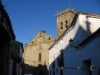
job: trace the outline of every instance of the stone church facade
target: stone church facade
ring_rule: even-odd
[[[42,75],[46,74],[47,75],[48,75],[47,71],[48,71],[47,67],[48,68],[49,61],[48,63],[49,58],[49,54],[48,49],[55,41],[55,38],[54,38],[49,35],[44,31],[41,31],[38,33],[37,34],[28,44],[24,46],[24,64],[26,64],[32,67],[33,67],[34,73],[32,70],[31,73],[31,74],[40,75],[39,72],[42,72]],[[24,74],[30,73],[30,72],[28,72]],[[34,69],[35,67],[35,71]]]
[[[72,8],[68,8],[68,9],[65,10],[67,11],[64,11],[57,13],[57,17],[56,15],[57,19],[57,33],[58,37],[56,38],[54,38],[46,33],[45,31],[41,31],[28,43],[24,46],[24,56],[23,54],[24,58],[24,64],[28,64],[29,66],[38,67],[40,66],[38,65],[44,66],[44,64],[47,68],[48,70],[49,62],[49,52],[48,48],[49,49],[51,45],[53,45],[57,38],[58,40],[63,34],[68,27],[71,23],[75,15],[74,10]],[[39,73],[35,73],[37,75],[39,75]],[[34,75],[32,71],[31,73]],[[37,71],[39,72],[41,70]],[[46,75],[45,72],[43,75],[45,74]],[[43,70],[42,71],[43,73]]]
[[[44,31],[40,31],[28,44],[24,46],[24,52],[25,50],[24,55],[24,63],[27,64],[34,66],[38,66],[39,64],[44,65],[48,65],[48,48],[54,43],[55,39],[53,38]]]

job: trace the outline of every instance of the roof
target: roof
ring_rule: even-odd
[[[70,8],[66,9],[57,13],[56,16],[59,16],[67,12],[69,12],[76,13],[74,9],[73,8]]]
[[[100,14],[98,14],[91,12],[93,13],[89,12],[81,12],[77,11],[73,8],[69,7],[69,8],[62,11],[58,12],[56,16],[62,15],[63,14],[67,12],[71,12],[77,14],[81,14],[93,17],[100,18]]]

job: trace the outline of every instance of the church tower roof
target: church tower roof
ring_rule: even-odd
[[[100,14],[98,14],[91,12],[83,12],[75,10],[73,7],[70,7],[66,9],[61,11],[57,12],[56,16],[59,16],[68,12],[71,12],[77,14],[81,14],[93,17],[100,18]]]
[[[75,13],[75,12],[74,8],[70,7],[66,9],[57,13],[56,16],[59,16],[67,12],[71,12]]]

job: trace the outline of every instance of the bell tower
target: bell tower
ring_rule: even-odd
[[[57,13],[57,33],[58,37],[60,37],[68,27],[71,23],[75,15],[75,11],[71,8],[69,8],[65,10]]]

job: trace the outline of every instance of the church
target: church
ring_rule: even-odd
[[[56,39],[46,33],[45,31],[41,30],[41,31],[37,33],[37,34],[28,44],[24,46],[24,64],[28,65],[32,67],[31,74],[36,75],[41,75],[39,74],[45,75],[43,74],[48,75],[48,65],[49,55],[48,48],[54,43]],[[26,71],[29,71],[27,70],[31,68],[26,69],[25,67],[26,70],[24,71],[28,73],[31,73]]]

